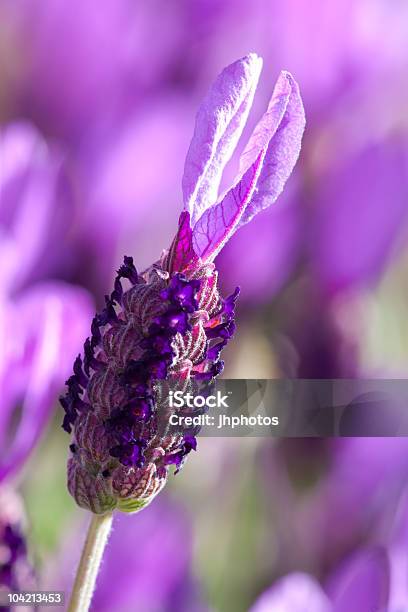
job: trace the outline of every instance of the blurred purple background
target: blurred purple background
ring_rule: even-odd
[[[256,378],[290,377],[406,377],[408,369],[408,111],[408,5],[402,0],[275,0],[195,0],[136,2],[132,0],[0,0],[0,339],[0,475],[18,478],[33,526],[32,545],[39,568],[45,567],[79,514],[64,490],[65,439],[59,431],[59,415],[53,420],[57,397],[87,330],[94,304],[101,304],[124,254],[132,255],[139,270],[156,259],[173,237],[181,204],[181,176],[197,107],[211,82],[223,67],[252,50],[264,57],[264,67],[253,110],[242,144],[265,108],[280,69],[289,69],[300,84],[308,122],[299,163],[278,203],[236,234],[217,261],[226,292],[241,284],[237,334],[226,355],[226,376]],[[284,573],[303,571],[319,580],[331,597],[327,578],[356,551],[379,545],[389,550],[388,534],[407,483],[408,444],[407,440],[357,439],[318,441],[212,440],[200,440],[200,449],[169,487],[174,500],[155,500],[158,525],[167,520],[175,541],[163,548],[159,569],[146,557],[146,583],[153,583],[152,575],[168,576],[177,558],[177,577],[168,578],[174,590],[185,582],[186,592],[176,605],[166,593],[148,611],[192,609],[245,610]],[[115,534],[127,544],[126,530],[142,541],[133,545],[135,568],[147,551],[148,529],[134,535],[131,518]],[[130,597],[145,602],[146,588],[129,573]],[[238,155],[226,170],[225,185],[235,171]],[[354,610],[339,600],[336,610]],[[181,561],[178,541],[186,542]],[[35,445],[36,453],[23,465]]]

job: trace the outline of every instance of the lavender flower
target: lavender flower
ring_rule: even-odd
[[[160,436],[158,430],[158,381],[170,378],[185,386],[194,381],[211,380],[223,370],[220,353],[235,332],[234,307],[239,291],[238,287],[227,299],[221,297],[217,285],[218,277],[213,260],[236,230],[274,202],[281,192],[299,154],[305,119],[298,86],[287,71],[280,74],[268,109],[258,124],[241,157],[239,173],[232,188],[218,198],[218,191],[223,169],[233,153],[243,129],[252,103],[261,68],[261,59],[252,54],[227,67],[218,77],[198,111],[194,135],[186,158],[183,182],[184,210],[180,217],[178,231],[169,249],[163,252],[159,260],[139,275],[131,257],[126,257],[116,276],[113,293],[105,298],[106,307],[93,319],[90,338],[85,341],[83,358],[78,356],[74,364],[74,373],[67,381],[68,393],[60,400],[65,410],[64,429],[74,433],[68,465],[68,489],[79,505],[97,514],[103,514],[116,508],[133,513],[148,504],[165,484],[170,464],[179,471],[187,455],[197,444],[195,436],[181,434]]]

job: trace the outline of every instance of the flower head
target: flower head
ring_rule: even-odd
[[[183,180],[184,210],[181,214],[177,233],[169,249],[163,252],[159,260],[139,275],[131,257],[126,257],[116,276],[113,293],[105,298],[105,309],[92,320],[91,335],[84,344],[84,357],[78,356],[74,365],[74,373],[67,381],[68,393],[60,400],[65,410],[64,429],[74,435],[68,467],[68,487],[78,504],[96,513],[103,513],[116,508],[129,512],[135,511],[149,503],[165,484],[170,464],[179,470],[189,452],[196,449],[196,439],[192,432],[174,434],[158,432],[158,409],[162,401],[159,381],[170,379],[183,388],[197,381],[213,380],[222,370],[221,351],[235,332],[234,309],[239,287],[226,300],[219,294],[218,277],[213,260],[238,228],[276,200],[292,170],[299,154],[304,124],[304,113],[297,85],[289,73],[281,73],[267,111],[256,128],[241,158],[240,170],[232,188],[217,199],[223,168],[232,155],[249,113],[261,68],[261,60],[254,53],[227,67],[218,77],[198,111],[194,135],[187,155]]]

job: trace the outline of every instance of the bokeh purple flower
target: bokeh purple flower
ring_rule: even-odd
[[[407,545],[407,496],[403,493],[394,516],[394,525],[390,533],[386,531],[378,541],[353,553],[339,564],[323,582],[322,587],[314,577],[301,573],[292,573],[280,579],[260,597],[251,610],[255,612],[278,610],[293,612],[305,612],[311,610],[318,612],[363,612],[404,610],[408,606]]]
[[[0,304],[1,314],[1,330],[3,339],[2,360],[0,367],[1,405],[0,422],[0,479],[17,472],[23,465],[47,424],[55,403],[56,396],[69,370],[73,355],[77,349],[79,341],[89,320],[90,300],[83,290],[77,290],[61,283],[43,283],[26,291],[12,301],[3,299]]]
[[[1,409],[0,414],[0,477],[4,478],[20,468],[33,448],[49,418],[57,393],[67,374],[70,363],[90,317],[91,301],[85,290],[52,280],[34,283],[40,276],[47,276],[46,271],[40,267],[45,258],[51,231],[56,229],[52,222],[59,209],[55,207],[58,160],[48,154],[44,143],[33,128],[26,125],[17,124],[6,127],[0,134],[2,169],[0,180],[0,251],[3,263],[0,290],[0,328],[3,347],[0,364]],[[16,423],[16,411],[21,414]]]
[[[4,551],[0,563],[0,585],[9,589],[28,588],[33,580],[27,565],[21,510],[12,515],[12,508],[20,508],[18,501],[9,502],[16,496],[5,488],[21,471],[49,423],[56,397],[67,375],[71,361],[90,318],[91,300],[85,290],[68,285],[60,281],[44,280],[53,270],[53,261],[46,261],[45,255],[49,246],[51,228],[56,229],[59,212],[63,213],[64,201],[60,201],[61,211],[54,206],[58,196],[59,157],[51,154],[34,128],[26,124],[12,124],[0,131],[0,156],[2,164],[0,179],[0,253],[2,261],[2,275],[0,279],[0,337],[2,346],[0,365],[0,549]]]
[[[1,196],[0,209],[0,245],[3,264],[0,279],[2,294],[14,295],[32,283],[50,277],[63,268],[62,253],[69,248],[65,233],[70,224],[72,210],[63,169],[63,158],[59,149],[48,144],[31,123],[21,121],[4,125],[0,131],[0,143],[2,166],[0,181]],[[59,251],[54,246],[54,241],[59,242]]]

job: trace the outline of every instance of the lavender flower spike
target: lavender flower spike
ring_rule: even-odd
[[[138,274],[131,257],[126,257],[116,276],[113,292],[105,298],[106,306],[92,321],[91,336],[85,342],[83,356],[78,356],[74,365],[74,372],[67,382],[68,391],[61,401],[65,410],[64,429],[73,434],[68,465],[68,489],[79,505],[97,514],[104,514],[116,509],[133,513],[149,503],[165,484],[172,463],[178,472],[189,452],[196,449],[196,438],[190,434],[161,435],[158,429],[159,381],[171,379],[184,388],[196,381],[211,380],[222,371],[221,351],[235,332],[234,309],[239,287],[225,300],[219,293],[214,258],[237,229],[276,200],[292,170],[299,154],[305,119],[298,87],[291,75],[283,71],[279,77],[268,109],[255,130],[242,157],[240,173],[231,189],[217,200],[217,193],[223,168],[231,156],[243,129],[253,98],[261,67],[261,60],[253,53],[226,68],[217,79],[199,110],[193,139],[186,160],[183,182],[184,210],[180,217],[178,231],[169,249],[164,251],[160,259],[142,274]]]

